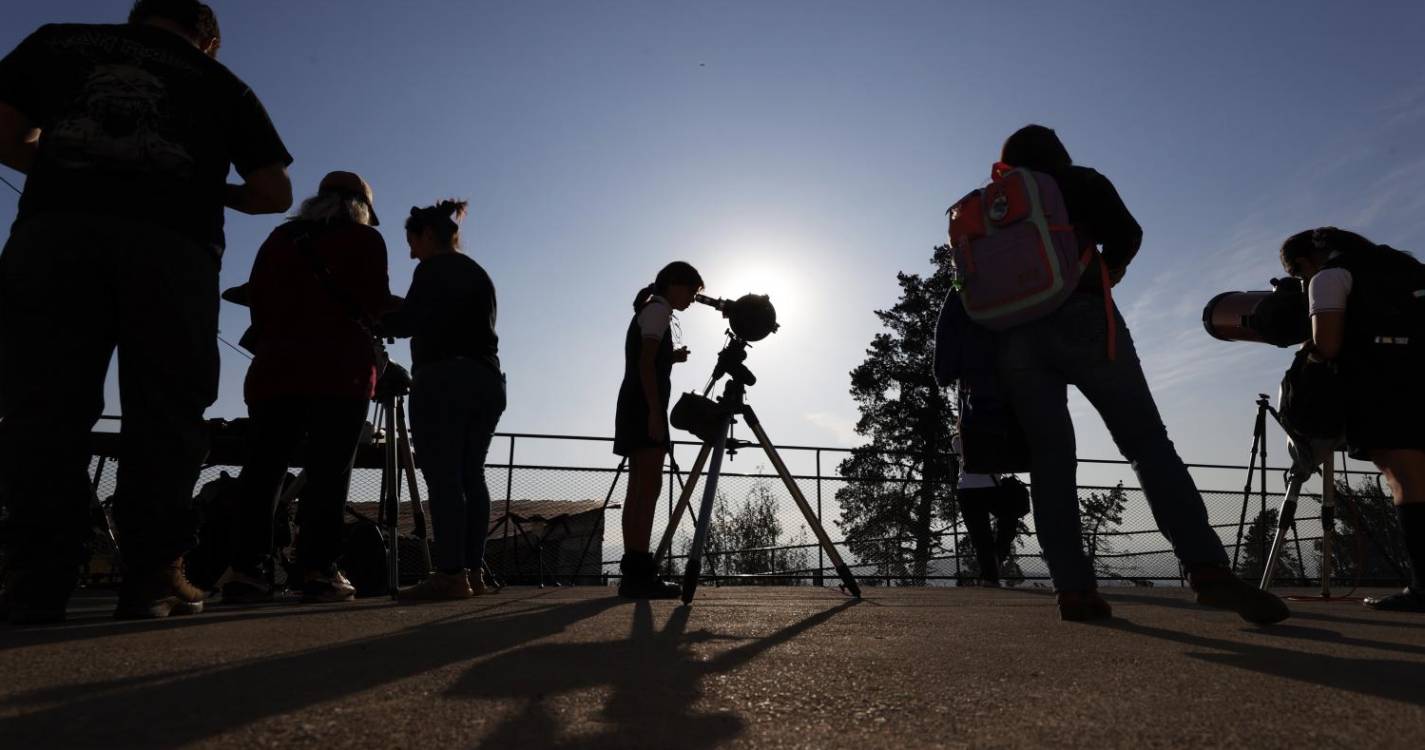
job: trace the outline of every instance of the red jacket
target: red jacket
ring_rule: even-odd
[[[247,403],[291,395],[371,398],[375,381],[375,357],[368,333],[359,325],[348,305],[339,300],[317,276],[314,265],[293,240],[299,231],[312,231],[311,249],[328,269],[332,283],[370,319],[377,319],[391,307],[386,247],[379,231],[364,225],[344,223],[326,226],[294,222],[279,226],[259,248],[249,282],[252,323],[258,337],[255,354],[246,377],[244,392]]]

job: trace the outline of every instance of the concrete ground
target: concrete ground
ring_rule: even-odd
[[[1100,625],[1060,623],[1047,592],[979,589],[870,589],[859,603],[824,588],[704,588],[692,606],[622,602],[605,589],[516,589],[466,602],[412,606],[369,600],[347,605],[269,605],[138,624],[107,620],[111,600],[86,599],[67,625],[38,629],[0,628],[0,747],[387,747],[418,748],[747,747],[1425,747],[1425,616],[1375,613],[1347,603],[1294,603],[1295,618],[1280,626],[1257,629],[1226,613],[1199,608],[1179,589],[1109,589],[1116,619]]]

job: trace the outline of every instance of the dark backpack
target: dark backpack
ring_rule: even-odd
[[[1278,411],[1282,428],[1294,437],[1310,440],[1334,440],[1344,435],[1346,408],[1344,385],[1334,363],[1312,361],[1306,351],[1298,351],[1281,382],[1278,404]]]

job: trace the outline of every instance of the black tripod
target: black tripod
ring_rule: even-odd
[[[686,394],[673,415],[674,425],[702,437],[703,445],[693,465],[655,556],[655,565],[669,549],[683,512],[687,509],[703,469],[707,465],[707,478],[684,576],[681,600],[688,605],[693,600],[700,576],[704,551],[724,454],[751,444],[729,437],[737,416],[741,416],[753,433],[792,496],[842,580],[843,588],[857,598],[861,597],[859,585],[838,552],[764,430],[755,412],[745,401],[746,387],[756,383],[756,377],[745,365],[747,341],[730,333],[728,343],[718,355],[718,363],[702,395]],[[714,403],[706,398],[723,374],[730,376],[721,397]]]
[[[1258,492],[1259,504],[1259,514],[1264,515],[1267,507],[1267,472],[1268,460],[1267,435],[1267,417],[1270,416],[1280,427],[1280,417],[1277,411],[1271,404],[1268,394],[1259,394],[1256,402],[1257,410],[1254,425],[1252,447],[1243,491],[1242,504],[1233,556],[1233,570],[1237,570],[1244,535],[1249,505],[1253,494],[1252,483],[1255,473],[1259,480]],[[1284,526],[1292,529],[1298,560],[1303,560],[1299,537],[1295,533],[1294,523],[1288,523]],[[1267,560],[1268,556],[1265,537],[1261,541],[1260,559]],[[1295,510],[1295,496],[1290,507]]]

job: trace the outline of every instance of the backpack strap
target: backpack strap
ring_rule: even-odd
[[[1114,315],[1114,304],[1111,291],[1112,286],[1107,267],[1100,255],[1098,259],[1100,281],[1103,291],[1106,326],[1107,356],[1110,361],[1116,360],[1117,348],[1116,323]],[[1083,249],[1080,260],[1081,265],[1086,268],[1091,264],[1097,251],[1094,245],[1088,245]]]

